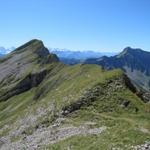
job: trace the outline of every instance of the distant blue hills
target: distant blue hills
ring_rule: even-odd
[[[50,52],[55,54],[59,57],[60,61],[64,62],[66,64],[75,64],[80,63],[89,58],[98,58],[104,56],[111,56],[115,55],[115,53],[107,52],[97,52],[93,50],[79,51],[74,51],[66,49],[52,48],[48,50],[50,51]]]
[[[15,49],[15,47],[6,48],[4,47],[0,47],[0,56],[1,56],[5,55],[9,53]]]

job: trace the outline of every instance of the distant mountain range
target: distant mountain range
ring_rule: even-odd
[[[15,49],[15,47],[8,48],[2,47],[0,47],[0,56],[5,55],[9,53]]]
[[[60,61],[61,61],[66,64],[75,64],[80,63],[89,58],[98,58],[104,56],[112,56],[116,54],[117,53],[105,52],[97,52],[93,50],[79,51],[74,51],[66,49],[52,48],[49,49],[50,52],[55,54],[59,57]]]
[[[66,49],[63,49],[56,48],[52,49],[49,49],[50,52],[55,53],[58,57],[63,58],[78,59],[83,59],[92,58],[96,58],[106,55],[106,56],[110,56],[115,55],[115,53],[107,52],[99,52],[92,50],[78,51],[74,51]]]
[[[92,59],[94,58],[88,59],[83,63],[90,64],[97,64],[102,66],[106,69],[108,70],[118,68],[120,68],[124,70],[128,76],[136,86],[149,91],[150,89],[150,52],[144,51],[140,49],[134,49],[130,47],[128,47],[124,49],[120,54],[110,57],[105,56],[103,57]]]

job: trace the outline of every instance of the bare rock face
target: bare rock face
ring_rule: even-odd
[[[138,94],[139,97],[146,103],[150,103],[150,93],[144,91],[140,91]]]
[[[10,97],[25,91],[35,86],[36,86],[42,81],[46,74],[46,70],[42,69],[45,64],[49,63],[58,62],[59,60],[57,56],[49,53],[48,49],[44,47],[43,42],[35,39],[30,41],[22,46],[16,49],[12,52],[4,57],[0,59],[0,101],[6,100]]]

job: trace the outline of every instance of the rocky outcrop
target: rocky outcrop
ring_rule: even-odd
[[[39,149],[43,147],[43,145],[45,146],[59,142],[68,138],[70,138],[76,136],[80,136],[97,135],[101,134],[106,131],[107,127],[105,126],[104,126],[97,128],[90,128],[86,126],[88,125],[83,125],[78,127],[70,126],[61,128],[53,126],[47,127],[49,128],[39,129],[37,130],[31,135],[26,136],[20,140],[16,142],[10,143],[9,141],[5,141],[2,139],[0,139],[3,143],[1,146],[1,150],[20,150],[24,149],[33,150]]]
[[[127,87],[134,93],[138,92],[137,91],[137,90],[134,85],[133,85],[131,81],[128,77],[128,76],[124,74],[123,79],[124,83],[126,86]]]
[[[92,89],[88,90],[87,90],[85,94],[80,99],[73,103],[68,106],[64,107],[62,110],[62,115],[64,115],[64,116],[75,111],[80,109],[81,107],[85,106],[89,106],[92,102],[96,101],[98,97],[102,94],[103,94],[103,91],[100,85],[96,86]]]
[[[87,90],[83,96],[78,100],[76,102],[72,103],[68,106],[64,107],[62,110],[62,115],[67,115],[75,111],[80,109],[82,107],[88,106],[92,104],[95,101],[103,101],[103,99],[109,99],[111,96],[113,92],[122,90],[126,89],[126,88],[131,90],[132,92],[136,93],[136,89],[132,84],[126,75],[122,75],[124,76],[115,79],[109,80],[106,84],[102,85],[102,84],[97,85],[91,89]],[[123,99],[118,99],[118,105],[119,105],[123,108],[129,107],[130,101]],[[134,111],[137,112],[138,110],[138,108],[134,108]],[[106,110],[104,111],[113,111],[110,109]]]
[[[150,148],[150,141],[146,141],[148,142],[144,142],[146,143],[142,145],[133,146],[134,150],[149,150]]]
[[[48,64],[52,63],[59,62],[59,57],[58,59],[57,55],[54,54],[50,54],[46,56],[45,59],[42,59],[41,64]]]
[[[145,103],[149,103],[150,101],[150,93],[142,91],[141,90],[138,94],[138,95]]]

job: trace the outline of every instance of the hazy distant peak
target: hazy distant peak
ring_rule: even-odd
[[[15,47],[6,48],[1,46],[0,49],[0,53],[1,55],[5,55],[9,53],[15,49]]]

